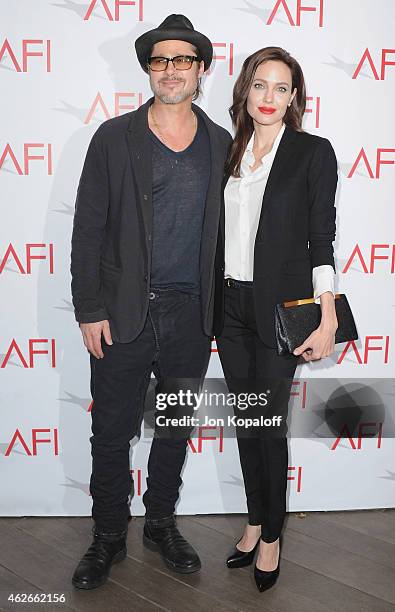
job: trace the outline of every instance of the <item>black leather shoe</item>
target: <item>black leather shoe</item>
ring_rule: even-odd
[[[125,558],[127,553],[126,546],[126,539],[127,531],[107,533],[99,531],[93,528],[94,539],[91,545],[79,563],[72,577],[72,583],[76,588],[83,589],[92,589],[100,586],[106,582],[112,564],[120,561]]]
[[[201,569],[201,563],[199,557],[194,549],[183,537],[178,530],[174,515],[158,519],[146,519],[144,527],[143,538],[143,542],[146,547],[153,551],[160,552],[167,566],[174,571],[181,573],[192,573]]]
[[[280,572],[280,556],[282,541],[282,537],[280,536],[279,544],[280,548],[279,555],[279,560],[277,566],[274,570],[270,571],[266,571],[258,569],[255,563],[254,568],[254,576],[256,585],[259,591],[262,592],[267,590],[273,586],[277,580]]]
[[[235,549],[227,559],[226,562],[228,568],[239,568],[244,567],[250,565],[253,561],[256,551],[259,545],[260,539],[258,539],[257,543],[251,551],[244,552],[239,550],[236,545]]]

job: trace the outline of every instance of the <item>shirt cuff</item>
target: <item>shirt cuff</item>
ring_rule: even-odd
[[[320,295],[325,292],[330,291],[335,296],[334,281],[335,277],[335,273],[334,268],[330,265],[321,265],[313,268],[312,273],[312,281],[314,293],[314,300],[316,304],[320,304]]]

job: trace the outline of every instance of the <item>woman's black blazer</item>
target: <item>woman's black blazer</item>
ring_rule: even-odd
[[[304,132],[298,132],[289,126],[286,126],[274,159],[265,190],[254,250],[254,266],[253,289],[257,324],[260,337],[265,344],[275,348],[274,305],[284,301],[313,297],[312,268],[324,264],[331,264],[335,270],[333,245],[336,229],[335,197],[337,184],[337,161],[333,148],[327,139]],[[222,204],[216,263],[215,318],[215,335],[219,336],[223,328],[224,256],[224,198]],[[225,175],[223,185],[223,191],[230,176]]]

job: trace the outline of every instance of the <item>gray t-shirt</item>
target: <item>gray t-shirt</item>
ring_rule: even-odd
[[[198,116],[198,126],[194,141],[182,152],[175,152],[167,147],[150,130],[150,136],[153,142],[152,153],[153,179],[153,233],[151,287],[176,289],[193,293],[200,293],[200,272],[199,263],[201,236],[206,197],[210,173],[210,145],[207,130],[202,119]]]

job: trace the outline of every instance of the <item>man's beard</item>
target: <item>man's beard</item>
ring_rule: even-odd
[[[161,102],[165,104],[176,104],[180,103],[184,101],[188,98],[194,95],[198,85],[197,80],[194,86],[191,85],[190,89],[185,89],[177,94],[177,92],[168,94],[164,94],[161,90],[160,83],[156,84],[153,83],[150,77],[150,85],[152,90],[156,97],[158,97]],[[175,79],[181,82],[185,81],[182,79]]]

